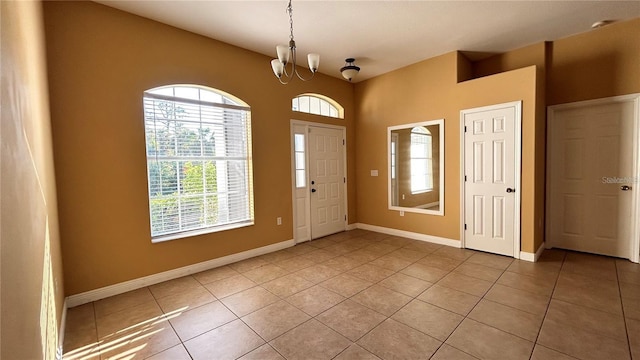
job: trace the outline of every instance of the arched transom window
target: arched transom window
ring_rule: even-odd
[[[334,100],[325,96],[314,94],[302,94],[292,99],[292,110],[295,111],[330,117],[339,118],[344,118],[344,109]]]
[[[251,138],[250,109],[248,105],[235,97],[218,90],[195,85],[169,85],[145,91],[143,96],[151,235],[154,242],[253,224],[253,195],[251,175]]]

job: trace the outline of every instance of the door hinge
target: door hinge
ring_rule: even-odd
[[[464,179],[465,183],[467,181],[467,177],[465,174]]]
[[[346,221],[347,220],[347,216],[345,213],[344,220]]]
[[[345,145],[345,139],[343,139],[343,145]]]
[[[464,131],[466,134],[467,130],[467,126],[464,126]]]
[[[347,177],[343,178],[343,182],[346,183],[346,178]]]
[[[464,230],[467,230],[467,224],[464,224]]]

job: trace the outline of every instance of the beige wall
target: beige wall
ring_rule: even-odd
[[[356,178],[358,190],[358,222],[373,225],[433,235],[442,237],[459,239],[458,230],[459,219],[455,219],[451,209],[459,209],[457,191],[451,185],[457,175],[448,169],[454,166],[458,167],[453,148],[455,133],[452,126],[458,127],[452,103],[453,89],[456,85],[457,71],[455,52],[430,59],[360,83],[355,85],[357,111]],[[445,217],[408,213],[400,217],[398,211],[388,211],[387,184],[388,175],[387,152],[387,127],[444,118],[445,138]],[[375,177],[370,176],[370,170],[379,170],[379,176]]]
[[[548,55],[548,74],[547,105],[553,105],[571,102],[601,98],[640,92],[640,18],[632,20],[614,24],[553,42]]]
[[[485,76],[536,64],[544,73],[546,95],[544,98],[546,106],[640,92],[640,19],[640,18],[618,23],[555,41],[535,44],[503,54],[500,54],[472,64],[472,71],[475,77]]]
[[[634,19],[551,42],[538,43],[503,54],[499,54],[471,65],[471,71],[474,77],[485,76],[528,66],[535,65],[538,70],[537,76],[535,146],[535,202],[533,230],[536,250],[544,240],[545,165],[546,129],[546,107],[552,105],[615,96],[640,92],[640,19]]]
[[[44,45],[40,3],[31,1],[1,1],[0,5],[2,42],[0,51],[1,57],[1,160],[0,261],[1,266],[0,359],[53,359],[58,345],[58,334],[63,306],[64,296],[58,229],[58,220],[49,115]]]
[[[615,96],[640,92],[640,22],[640,18],[613,24],[608,26],[551,42],[534,44],[503,54],[499,54],[472,64],[472,72],[474,77],[484,76],[532,65],[545,69],[546,87],[546,105],[552,105]]]
[[[268,57],[90,2],[48,2],[44,4],[54,140],[67,295],[78,293],[293,238],[289,143],[289,120],[293,118],[347,126],[347,143],[349,223],[364,223],[454,239],[460,239],[459,111],[468,108],[523,99],[522,251],[534,252],[544,240],[545,105],[639,91],[638,19],[549,43],[540,43],[473,63],[454,51],[354,85],[322,75],[308,83],[297,81],[282,87],[270,73]],[[143,90],[173,83],[193,83],[218,88],[241,98],[252,106],[256,225],[251,227],[157,244],[150,243],[141,101]],[[445,217],[407,213],[402,217],[387,209],[387,162],[386,128],[392,125],[445,118]],[[316,116],[290,112],[290,99],[296,95],[309,92],[327,95],[345,107],[345,120],[329,120]],[[282,216],[285,224],[276,227],[275,216]],[[381,171],[378,177],[369,176],[372,169]]]
[[[535,158],[536,86],[537,82],[536,67],[531,67],[458,83],[459,76],[469,70],[465,60],[457,51],[412,65],[361,83],[356,84],[357,128],[358,133],[356,165],[358,188],[358,221],[362,223],[431,235],[456,240],[460,240],[460,110],[519,100],[523,100],[523,140],[522,225],[523,229],[522,246],[524,251],[532,251],[534,244],[533,232],[535,200],[533,196],[536,174],[534,170]],[[445,216],[406,213],[401,218],[398,212],[387,210],[387,179],[388,175],[386,133],[390,126],[444,118],[445,138]],[[380,177],[369,177],[370,170],[379,170]]]
[[[521,196],[521,251],[533,253],[541,243],[542,229],[542,219],[538,209],[544,209],[544,193],[540,194],[537,185],[544,184],[544,172],[540,173],[537,164],[544,160],[539,158],[537,147],[539,136],[539,118],[537,118],[537,101],[538,75],[539,69],[535,66],[530,66],[525,68],[514,70],[464,82],[459,84],[457,95],[457,105],[458,109],[464,109],[521,100],[522,104],[522,121]],[[454,166],[453,172],[459,168],[459,159],[458,163],[445,169],[445,174]],[[459,129],[455,129],[457,137],[456,144],[459,148]],[[459,192],[459,182],[451,185]],[[459,152],[455,156],[459,157]]]
[[[513,70],[532,65],[535,65],[544,70],[546,59],[545,55],[547,47],[552,44],[543,42],[534,44],[505,53],[495,55],[480,61],[474,62],[471,65],[473,76],[475,78],[491,75],[506,71]]]
[[[211,259],[283,241],[293,239],[290,161],[290,118],[347,126],[348,178],[355,177],[353,86],[349,82],[322,75],[307,83],[296,80],[286,86],[280,84],[270,71],[270,58],[204,37],[94,3],[86,2],[44,2],[55,156],[60,204],[60,218],[67,296]],[[255,226],[154,244],[150,241],[143,118],[141,103],[144,90],[162,85],[183,83],[204,85],[228,92],[248,103],[252,108]],[[328,120],[319,116],[291,113],[291,98],[302,93],[319,93],[332,98],[345,107],[345,119]],[[356,221],[356,182],[348,182],[349,222]],[[276,226],[276,216],[283,217],[283,226]]]

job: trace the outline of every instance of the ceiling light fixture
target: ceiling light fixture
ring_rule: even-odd
[[[317,54],[311,53],[307,55],[308,59],[309,68],[311,72],[311,77],[305,78],[300,75],[296,67],[297,63],[296,58],[296,45],[294,40],[293,29],[292,7],[291,0],[290,0],[286,10],[288,12],[290,21],[290,38],[288,46],[282,45],[276,46],[276,49],[278,58],[271,61],[272,68],[275,75],[282,84],[288,84],[293,78],[294,73],[300,80],[307,81],[312,79],[317,71],[319,66],[319,55]],[[287,64],[292,63],[290,71],[287,71]]]
[[[614,21],[610,20],[600,20],[602,21],[598,21],[592,24],[591,28],[594,29],[600,28],[611,24]]]
[[[349,58],[345,59],[346,64],[340,70],[344,78],[351,82],[354,77],[359,73],[360,69],[360,67],[359,67],[354,64],[355,60],[354,58]]]

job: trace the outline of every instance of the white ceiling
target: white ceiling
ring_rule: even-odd
[[[320,73],[341,78],[339,70],[347,57],[353,57],[362,69],[355,81],[361,81],[425,59],[456,50],[474,52],[478,58],[489,53],[501,53],[535,43],[554,40],[591,30],[591,24],[601,20],[626,20],[640,16],[640,1],[403,1],[398,0],[378,1],[327,1],[293,0],[294,35],[301,58],[297,61],[306,65],[306,53],[313,52],[320,54]],[[260,53],[275,58],[275,44],[287,44],[289,35],[289,20],[286,12],[287,0],[241,1],[133,0],[102,0],[97,2]],[[271,71],[269,61],[265,61],[265,71]]]

